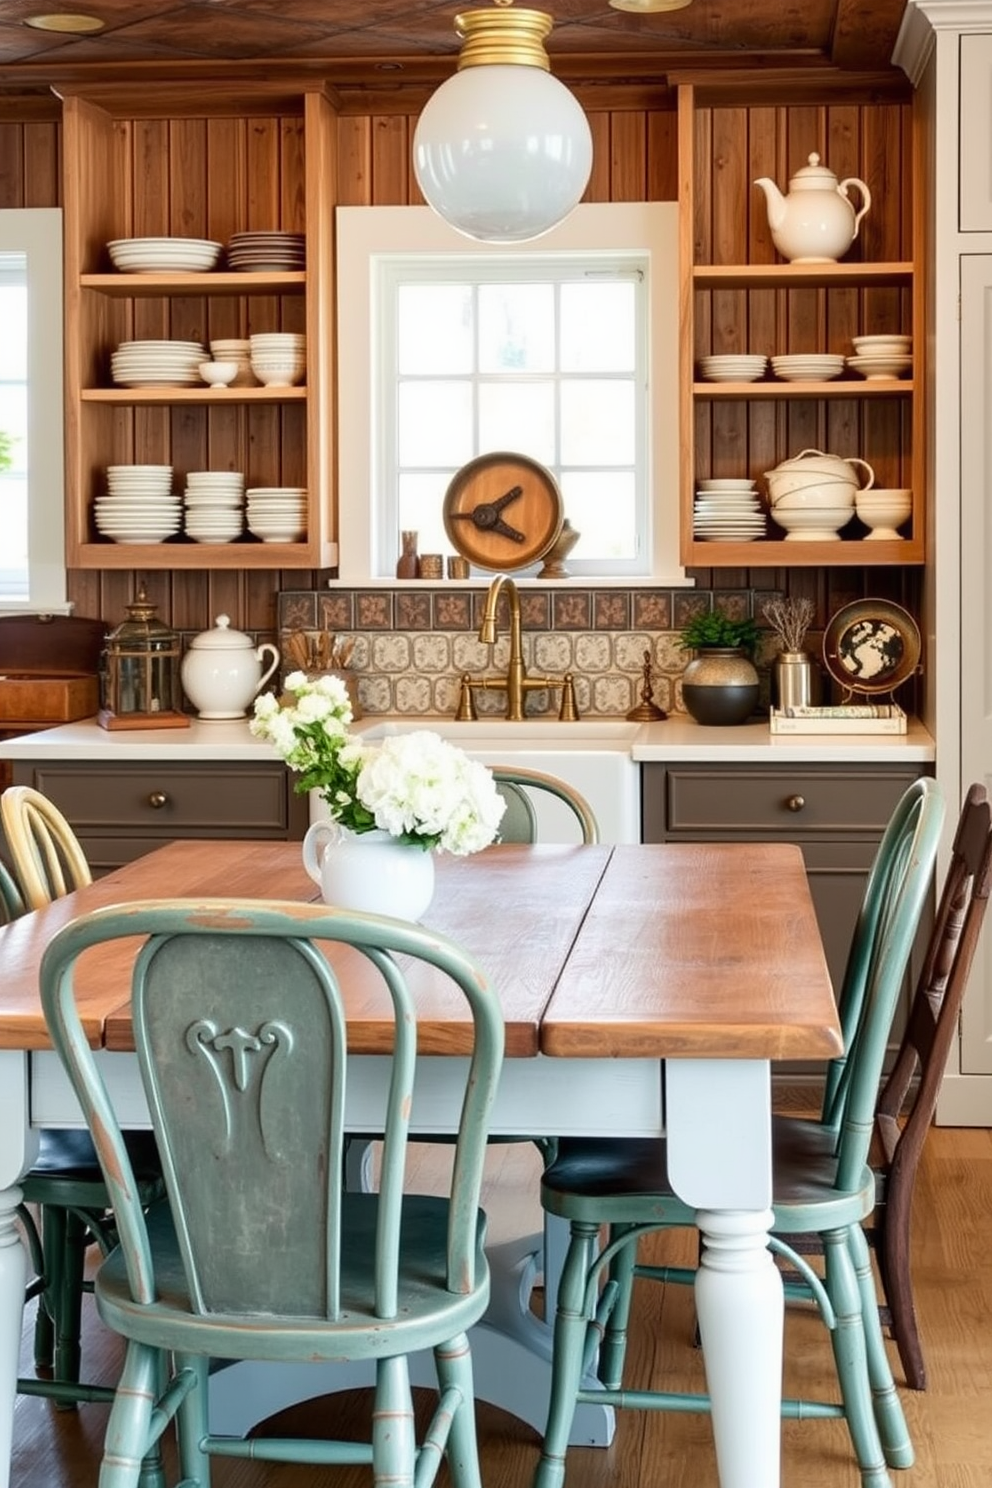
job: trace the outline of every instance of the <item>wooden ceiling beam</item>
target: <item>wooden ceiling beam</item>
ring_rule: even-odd
[[[837,0],[830,59],[836,67],[849,70],[871,69],[891,60],[890,41],[897,34],[907,0]]]

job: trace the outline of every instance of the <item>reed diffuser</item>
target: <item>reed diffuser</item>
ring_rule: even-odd
[[[808,707],[816,701],[817,681],[813,658],[803,649],[806,636],[815,614],[815,606],[809,598],[783,598],[770,600],[763,605],[762,615],[780,641],[780,650],[773,663],[773,680],[776,703],[779,711],[786,712],[799,707]]]

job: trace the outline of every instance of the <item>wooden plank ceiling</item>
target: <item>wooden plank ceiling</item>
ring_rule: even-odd
[[[450,63],[459,48],[453,24],[456,13],[471,7],[472,0],[225,0],[67,0],[2,0],[0,7],[0,74],[8,85],[17,79],[25,86],[103,64],[198,63],[306,60],[310,64],[342,62],[350,74],[415,71],[431,60]],[[685,10],[638,15],[609,8],[608,0],[531,0],[554,17],[555,26],[548,45],[556,71],[575,74],[581,59],[592,75],[621,77],[642,72],[647,60],[659,72],[730,65],[736,68],[837,68],[846,71],[887,71],[906,0],[694,0]],[[56,10],[81,12],[105,23],[99,33],[75,36],[31,28],[28,18]]]

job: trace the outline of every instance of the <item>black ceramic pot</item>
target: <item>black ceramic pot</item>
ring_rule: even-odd
[[[697,722],[704,725],[724,726],[744,723],[756,709],[759,696],[759,678],[755,667],[742,649],[736,648],[713,647],[700,649],[696,657],[686,667],[682,681],[682,693],[686,709]]]

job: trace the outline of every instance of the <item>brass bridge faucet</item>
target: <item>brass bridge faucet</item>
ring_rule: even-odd
[[[561,678],[538,675],[528,676],[523,658],[520,596],[516,585],[506,574],[499,574],[493,579],[488,592],[479,634],[479,641],[492,646],[497,639],[496,619],[499,596],[505,590],[510,614],[509,639],[510,649],[506,676],[474,677],[467,673],[462,675],[460,698],[455,717],[460,722],[477,718],[472,689],[507,691],[506,719],[512,721],[524,720],[523,702],[527,691],[561,688],[562,694],[558,718],[564,721],[578,720],[573,673],[567,673]]]

